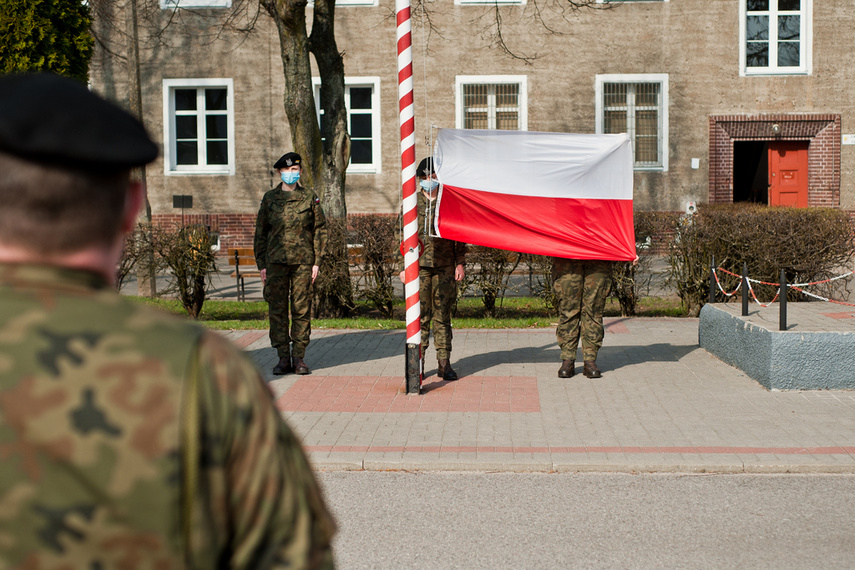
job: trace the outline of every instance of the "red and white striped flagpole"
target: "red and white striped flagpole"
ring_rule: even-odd
[[[420,347],[421,342],[420,333],[419,267],[418,260],[419,254],[416,182],[415,143],[411,19],[410,0],[396,0],[398,83],[399,113],[401,149],[403,203],[403,245],[405,269],[406,341],[406,393],[419,393],[422,377]]]

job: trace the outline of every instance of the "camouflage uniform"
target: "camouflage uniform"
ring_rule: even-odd
[[[330,541],[334,528],[308,463],[296,439],[277,412],[269,392],[253,365],[225,339],[186,321],[126,300],[107,288],[104,278],[88,272],[37,266],[0,264],[0,546],[0,568],[272,568],[333,567]],[[198,455],[183,460],[181,440],[187,400],[181,398],[190,378],[196,378],[198,399]],[[191,494],[182,481],[186,465],[195,465],[196,483]],[[182,532],[185,512],[191,512],[192,532]],[[182,500],[192,500],[192,511],[182,510]]]
[[[583,361],[595,361],[604,337],[603,313],[610,286],[610,270],[612,262],[596,260],[576,260],[560,258],[553,258],[553,285],[559,301],[559,322],[556,330],[556,334],[561,351],[561,360],[575,360],[581,332]]]
[[[436,216],[436,200],[431,203],[429,227],[425,228],[425,219],[430,201],[423,192],[419,191],[417,204],[419,236],[424,244],[424,250],[419,258],[420,296],[421,316],[420,320],[421,334],[421,353],[423,358],[428,348],[432,321],[437,360],[448,360],[452,347],[451,313],[457,298],[457,283],[454,278],[455,266],[465,264],[466,247],[463,243],[436,237],[430,237]]]
[[[312,191],[298,185],[294,191],[282,190],[280,185],[264,194],[257,217],[254,241],[254,250],[258,269],[267,269],[267,277],[263,292],[265,301],[269,302],[270,339],[280,358],[296,357],[303,358],[310,339],[312,291],[311,269],[313,265],[319,265],[326,247],[327,233],[325,217],[318,198]],[[289,329],[289,298],[290,302],[290,334]]]

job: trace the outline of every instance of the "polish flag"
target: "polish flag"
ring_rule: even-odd
[[[580,134],[485,130],[439,129],[434,155],[434,164],[441,186],[434,232],[440,237],[467,243],[512,251],[576,259],[631,261],[636,257],[633,217],[633,169],[631,143],[627,134]]]

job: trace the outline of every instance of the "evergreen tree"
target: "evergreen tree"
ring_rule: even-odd
[[[0,73],[4,74],[25,72],[48,71],[87,82],[89,63],[93,48],[93,39],[90,32],[90,13],[88,4],[81,0],[0,0]]]

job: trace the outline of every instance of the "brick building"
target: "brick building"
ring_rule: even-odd
[[[422,21],[412,22],[418,158],[425,156],[432,126],[566,132],[629,132],[634,141],[636,209],[683,210],[687,203],[746,201],[855,209],[855,77],[850,58],[855,48],[855,5],[849,0],[716,0],[627,1],[562,15],[549,6],[529,0],[445,0],[428,4],[433,33],[427,34]],[[152,208],[156,220],[200,219],[220,231],[223,246],[247,245],[261,194],[279,182],[270,165],[291,146],[283,105],[284,83],[278,36],[271,18],[260,13],[253,34],[244,34],[217,27],[246,4],[224,0],[179,0],[160,0],[160,5],[140,27],[144,116],[154,137],[163,144],[163,156],[146,171]],[[348,213],[393,213],[400,209],[400,171],[394,2],[390,0],[340,0],[337,10],[337,43],[344,56],[353,150],[347,177]],[[99,49],[92,66],[92,87],[109,96],[126,100],[126,71],[121,61]],[[493,44],[497,10],[501,17],[501,34],[509,50],[530,60],[511,57]],[[548,33],[538,16],[558,33]]]

